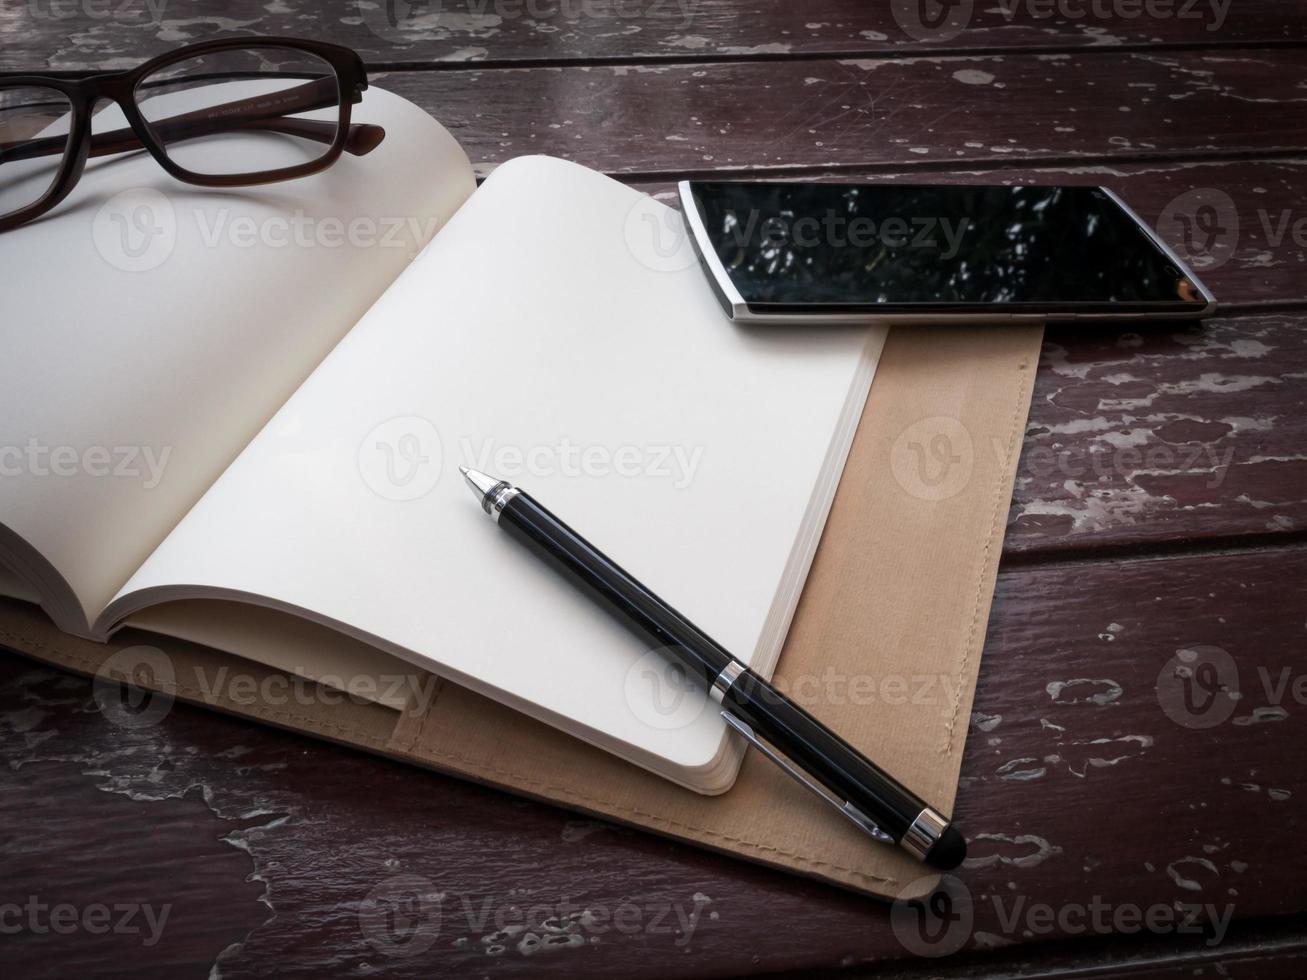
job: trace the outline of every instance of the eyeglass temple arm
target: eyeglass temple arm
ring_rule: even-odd
[[[326,121],[286,118],[290,114],[310,111],[334,105],[337,100],[335,78],[324,78],[272,95],[258,96],[202,109],[152,122],[150,126],[166,131],[168,143],[234,130],[269,130],[328,144],[333,142],[337,133],[337,123]],[[0,144],[0,162],[26,159],[63,153],[67,144],[66,137],[47,137],[41,139]],[[143,144],[132,129],[123,128],[92,136],[89,157],[97,157],[142,149]],[[381,143],[385,135],[384,127],[368,124],[350,124],[344,149],[354,155],[365,155]],[[355,91],[352,102],[361,102],[361,94]]]

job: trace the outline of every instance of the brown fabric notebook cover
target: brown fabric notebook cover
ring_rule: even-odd
[[[1039,327],[896,328],[888,340],[823,537],[775,674],[781,688],[946,814],[953,807],[1008,508],[1043,331]],[[79,673],[95,674],[112,654],[141,643],[166,651],[171,675],[128,678],[110,664],[103,675],[152,687],[181,699],[419,764],[870,894],[905,897],[929,892],[936,878],[899,849],[873,843],[755,751],[747,754],[736,786],[720,797],[701,797],[450,682],[423,685],[427,697],[401,712],[367,702],[266,704],[250,696],[274,671],[219,651],[155,634],[125,629],[107,646],[79,640],[56,631],[39,608],[0,599],[0,644]]]

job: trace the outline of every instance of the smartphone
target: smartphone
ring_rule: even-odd
[[[678,186],[684,215],[703,269],[725,312],[734,320],[771,323],[1144,321],[1200,318],[1215,309],[1216,299],[1171,249],[1114,192],[1102,187],[941,185],[684,181]]]

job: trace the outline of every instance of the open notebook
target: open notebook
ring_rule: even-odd
[[[456,471],[467,464],[521,484],[759,672],[772,671],[827,515],[885,336],[881,328],[741,328],[724,319],[671,211],[607,177],[561,160],[527,156],[499,167],[478,190],[468,158],[443,128],[411,103],[372,87],[354,117],[387,129],[380,148],[306,180],[228,193],[177,184],[146,156],[93,161],[72,197],[48,217],[0,237],[5,353],[0,410],[0,592],[40,604],[63,631],[108,642],[123,623],[185,638],[402,707],[406,688],[383,681],[421,666],[703,793],[730,787],[742,756],[713,711],[665,703],[667,689],[645,644],[487,521]]]

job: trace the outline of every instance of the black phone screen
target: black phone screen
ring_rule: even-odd
[[[691,182],[690,190],[710,246],[743,301],[759,312],[850,308],[987,310],[999,306],[1054,312],[1061,310],[1145,311],[1206,308],[1208,299],[1188,274],[1113,197],[1096,187],[721,182]]]

